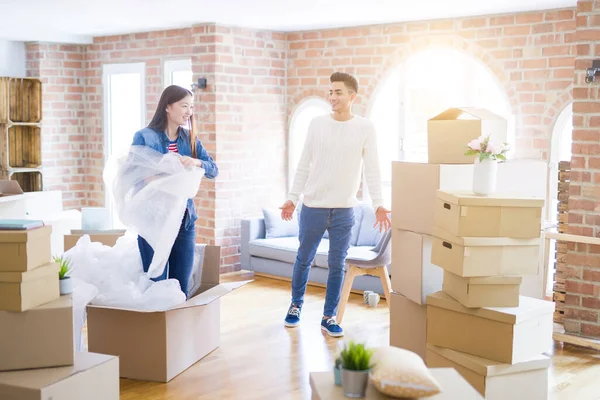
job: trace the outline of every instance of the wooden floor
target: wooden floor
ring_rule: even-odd
[[[309,371],[329,371],[333,363],[333,357],[338,339],[331,338],[322,333],[319,325],[323,307],[324,288],[308,287],[303,310],[301,326],[293,329],[284,328],[283,321],[290,299],[289,283],[256,276],[255,281],[221,299],[221,347],[167,384],[150,383],[121,379],[121,400],[218,400],[239,399],[243,400],[262,399],[310,399]],[[556,342],[553,354],[553,364],[550,376],[551,400],[600,400],[600,353]],[[362,296],[352,294],[344,319],[345,340],[354,339],[365,341],[370,345],[389,345],[389,313],[384,299],[376,309],[362,305]]]

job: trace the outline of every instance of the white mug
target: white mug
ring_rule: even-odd
[[[368,305],[371,307],[375,307],[377,306],[379,301],[380,301],[380,297],[378,293],[370,293],[368,296]]]
[[[370,294],[374,293],[373,291],[367,290],[363,293],[364,304],[368,304],[368,299]]]

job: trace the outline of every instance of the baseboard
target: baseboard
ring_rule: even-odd
[[[264,273],[259,272],[255,272],[254,275],[266,278],[282,281],[291,282],[291,278],[275,275]],[[317,282],[313,282],[309,281],[308,284],[310,286],[322,288],[326,288],[326,285]],[[362,296],[364,292],[357,290],[353,289],[352,288],[351,293],[356,294]],[[384,294],[383,296],[382,294],[381,298],[385,298]]]

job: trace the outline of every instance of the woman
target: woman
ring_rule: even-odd
[[[191,91],[177,85],[173,85],[168,87],[163,91],[153,118],[148,126],[135,134],[132,144],[147,146],[161,153],[176,152],[182,156],[180,160],[185,167],[200,167],[204,169],[206,178],[213,179],[218,175],[218,168],[213,159],[195,136],[192,117],[193,111],[193,95]],[[192,294],[188,292],[188,284],[193,266],[195,242],[196,242],[195,223],[198,217],[195,211],[193,199],[188,199],[186,211],[166,265],[163,274],[152,280],[157,281],[169,278],[178,280],[182,290],[187,297]],[[138,235],[138,245],[141,255],[144,272],[148,272],[155,251],[142,237]],[[182,128],[189,125],[190,129]]]

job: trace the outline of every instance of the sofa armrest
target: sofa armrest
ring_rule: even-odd
[[[241,268],[244,269],[251,270],[250,260],[249,245],[250,242],[257,239],[261,239],[266,237],[264,218],[260,217],[247,219],[241,219],[241,239],[240,237]]]

